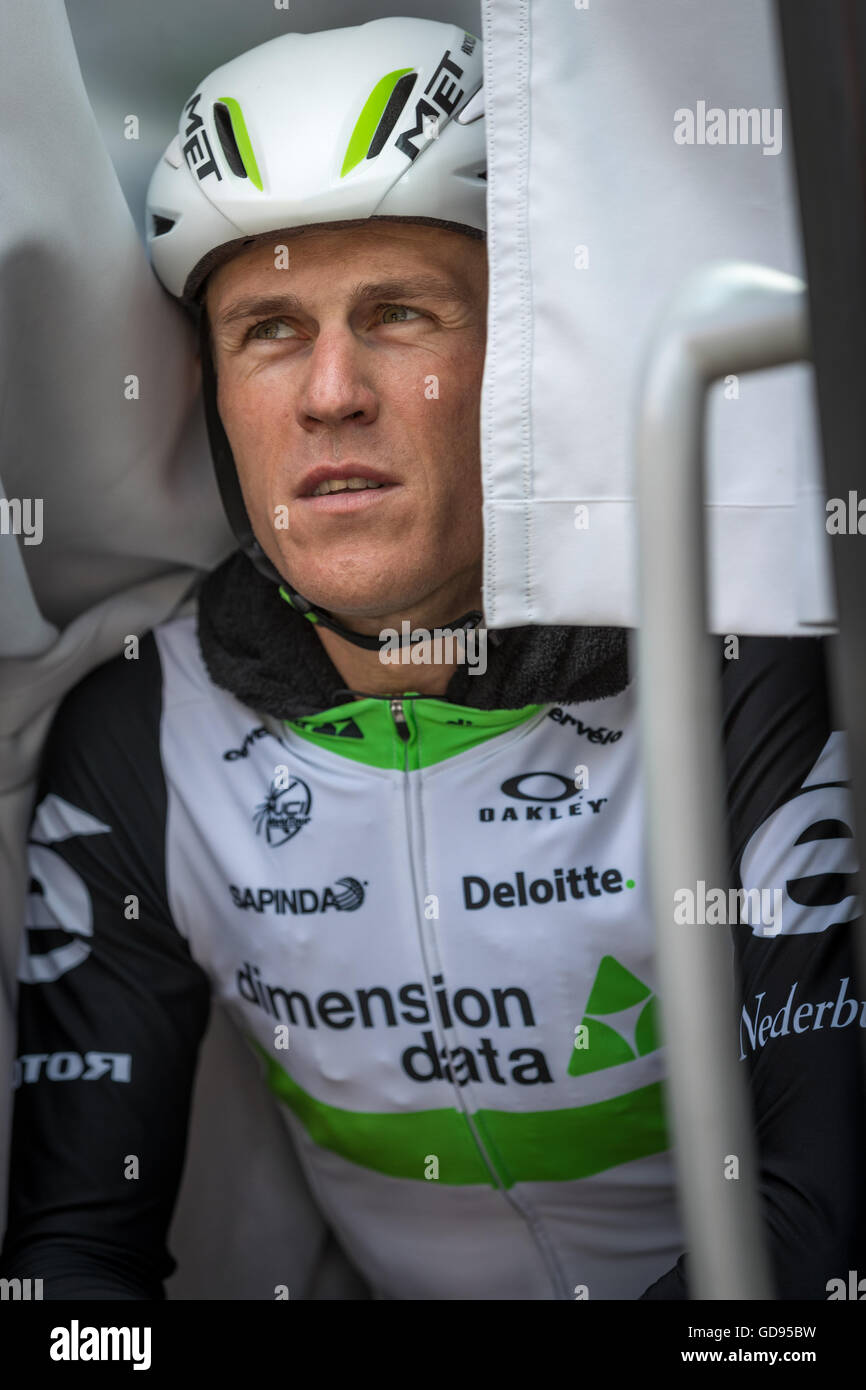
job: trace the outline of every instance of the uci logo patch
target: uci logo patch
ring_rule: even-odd
[[[265,800],[258,805],[253,815],[257,834],[263,831],[269,847],[277,847],[285,843],[300,831],[311,819],[311,791],[301,778],[289,776],[286,768],[279,768],[272,782]]]

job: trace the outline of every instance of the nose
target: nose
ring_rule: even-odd
[[[359,425],[373,423],[378,415],[378,397],[364,369],[362,346],[348,326],[320,331],[308,360],[308,371],[297,404],[298,423],[310,433],[350,423]]]

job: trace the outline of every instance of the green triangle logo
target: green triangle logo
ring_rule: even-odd
[[[650,995],[650,989],[612,956],[603,956],[599,966],[586,1008],[589,1014],[605,1014],[620,1011],[633,1006]]]
[[[661,1044],[657,999],[648,986],[613,957],[607,954],[600,962],[581,1024],[577,1031],[567,1070],[569,1075],[576,1076],[623,1064],[657,1049]],[[623,1034],[597,1016],[615,1014],[634,1007],[646,1000],[635,1025],[633,1046]]]

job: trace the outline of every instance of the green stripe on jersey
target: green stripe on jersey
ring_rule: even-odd
[[[667,1150],[670,1143],[665,1124],[662,1083],[657,1082],[617,1097],[579,1107],[549,1111],[513,1112],[481,1109],[473,1116],[505,1188],[519,1182],[566,1181],[584,1178],[618,1165]],[[252,1043],[265,1062],[269,1088],[289,1107],[316,1144],[357,1165],[396,1178],[423,1180],[428,1155],[438,1157],[440,1183],[457,1186],[493,1183],[464,1117],[452,1107],[401,1113],[360,1112],[342,1109],[317,1100],[297,1084],[277,1061],[256,1042]]]

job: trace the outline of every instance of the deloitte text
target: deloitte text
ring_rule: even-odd
[[[620,893],[623,888],[622,873],[617,869],[607,869],[601,873],[590,864],[580,872],[573,868],[566,869],[556,868],[553,872],[553,879],[537,878],[527,883],[524,871],[516,871],[513,884],[505,881],[491,885],[484,877],[472,875],[463,877],[464,905],[469,910],[477,910],[487,907],[491,900],[498,906],[508,908],[516,906],[541,905],[553,901],[564,902],[571,898],[600,897],[605,893]],[[628,878],[624,887],[634,888],[634,880]],[[586,893],[581,887],[581,880],[586,888]]]
[[[801,1003],[794,1007],[799,980],[792,984],[785,1002],[775,1013],[764,1006],[765,992],[755,995],[754,1014],[750,1015],[747,1006],[743,1006],[740,1027],[740,1060],[745,1060],[747,1044],[753,1053],[766,1045],[767,1039],[813,1031],[821,1031],[825,1025],[824,1020],[828,1010],[832,1010],[827,1028],[831,1030],[845,1028],[856,1022],[860,1010],[859,1027],[866,1028],[866,1002],[847,995],[849,977],[841,977],[835,1000]]]
[[[470,675],[485,674],[487,667],[487,629],[436,629],[413,628],[408,620],[402,620],[400,633],[390,628],[382,630],[379,635],[380,645],[379,660],[385,664],[439,665],[444,664],[467,665]]]
[[[400,1022],[420,1026],[430,1023],[434,1014],[444,1029],[459,1023],[477,1030],[492,1025],[500,1029],[537,1026],[528,991],[516,986],[484,989],[465,987],[449,992],[441,975],[432,976],[433,998],[431,1002],[423,982],[409,982],[393,989],[383,985],[355,989],[353,997],[340,990],[327,990],[313,999],[303,992],[272,985],[262,979],[259,968],[247,961],[236,975],[239,996],[281,1022],[316,1029],[321,1022],[328,1029],[375,1028],[398,1028]],[[421,1032],[419,1044],[403,1049],[400,1059],[404,1074],[417,1083],[441,1078],[459,1086],[488,1079],[499,1085],[509,1081],[524,1085],[550,1083],[553,1079],[544,1053],[536,1048],[520,1047],[503,1055],[490,1037],[479,1037],[475,1048],[438,1049],[432,1029]]]

